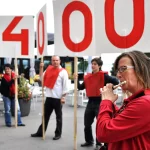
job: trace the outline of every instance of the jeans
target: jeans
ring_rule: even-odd
[[[15,99],[11,99],[7,97],[3,96],[4,105],[5,111],[5,124],[7,125],[11,125],[11,109],[13,109],[14,111],[15,107]],[[18,105],[18,125],[22,124],[21,118],[21,114],[19,104]]]

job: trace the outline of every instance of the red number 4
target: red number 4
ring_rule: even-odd
[[[2,37],[3,41],[20,41],[21,43],[21,54],[24,55],[28,55],[28,42],[29,44],[28,38],[28,33],[29,35],[28,30],[29,29],[21,29],[21,33],[17,34],[18,33],[14,34],[16,33],[11,33],[13,30],[21,20],[23,17],[21,16],[16,16],[18,17],[14,17],[14,18],[8,26],[3,33]]]

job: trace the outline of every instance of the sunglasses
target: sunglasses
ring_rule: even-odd
[[[121,73],[122,73],[129,69],[135,68],[133,67],[135,66],[130,66],[126,65],[128,66],[122,66],[116,70],[117,74],[118,72]]]

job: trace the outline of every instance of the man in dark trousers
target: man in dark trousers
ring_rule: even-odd
[[[55,110],[56,118],[56,126],[55,135],[52,140],[56,140],[60,139],[62,132],[62,103],[64,103],[66,94],[68,91],[68,74],[66,70],[60,66],[60,57],[58,56],[52,56],[51,60],[52,64],[53,65],[49,65],[43,75],[44,83],[45,88],[46,86],[46,93],[45,95],[46,97],[44,113],[45,119],[45,131],[46,131],[50,117],[53,111],[54,110]],[[31,134],[31,137],[42,137],[42,124],[41,124],[38,129],[38,130],[35,134]],[[44,64],[42,62],[40,65],[40,76],[42,75],[41,68],[42,68]]]
[[[88,98],[89,98],[89,101],[88,101],[84,116],[84,129],[85,139],[85,143],[81,144],[81,147],[85,147],[92,146],[94,142],[94,141],[92,133],[92,126],[95,117],[97,118],[99,110],[99,106],[101,101],[101,97],[100,88],[101,88],[108,83],[111,83],[115,85],[119,83],[117,79],[108,75],[108,73],[106,72],[101,71],[101,68],[103,64],[101,58],[95,58],[91,60],[92,68],[92,73],[88,73],[84,78],[84,82],[81,84],[78,83],[78,89],[81,90],[86,89],[86,93]],[[96,139],[96,146],[95,150],[99,150],[99,149],[102,145],[103,144],[99,143]]]

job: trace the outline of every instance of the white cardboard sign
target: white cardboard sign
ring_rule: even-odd
[[[0,57],[9,57],[26,58],[33,58],[34,56],[34,23],[33,16],[0,16],[0,53]]]
[[[36,22],[37,26],[37,31],[36,38],[37,40],[36,39],[37,45],[37,56],[38,58],[42,56],[46,56],[48,55],[47,52],[47,20],[46,9],[46,5],[44,5],[41,9],[37,15],[37,17],[35,18],[37,18]]]
[[[85,0],[56,0],[53,2],[54,6],[54,11],[55,33],[55,53],[59,55],[70,55],[74,56],[77,55],[82,56],[87,55],[92,56],[97,55],[101,55],[101,53],[116,53],[125,51],[135,50],[139,50],[145,52],[150,52],[150,20],[149,16],[150,12],[150,0]]]
[[[94,22],[94,18],[92,0],[88,0],[84,1],[84,3],[80,1],[63,0],[55,0],[54,2],[53,0],[54,16],[54,22],[55,28],[54,26],[55,31],[55,35],[54,39],[55,43],[55,53],[56,55],[67,56],[65,55],[72,56],[79,56],[84,55],[82,56],[95,54],[95,43]],[[83,12],[85,13],[83,15],[82,11]],[[78,11],[75,10],[77,9]]]

